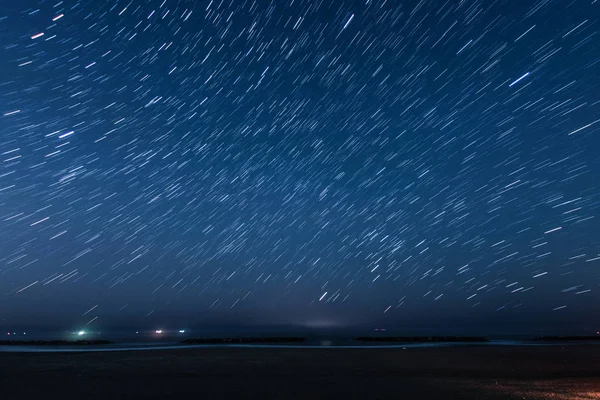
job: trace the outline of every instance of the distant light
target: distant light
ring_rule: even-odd
[[[156,334],[161,334],[164,332],[161,330],[156,330],[156,332],[155,330]]]
[[[12,334],[10,332],[6,332],[8,333],[6,334],[10,336]]]
[[[85,335],[86,332],[82,330],[83,331],[79,331],[78,334],[77,332],[78,336],[82,336]]]
[[[179,330],[179,333],[185,333],[185,330]]]

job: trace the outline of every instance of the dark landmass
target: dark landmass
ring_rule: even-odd
[[[5,399],[170,399],[200,397],[210,399],[402,399],[483,399],[542,399],[565,400],[598,398],[600,391],[600,345],[548,346],[485,346],[460,347],[343,349],[334,347],[314,348],[237,348],[233,347],[166,350],[67,353],[1,353],[0,358],[0,398]]]
[[[266,344],[273,343],[296,343],[303,342],[307,339],[303,337],[235,337],[231,338],[207,338],[187,339],[180,342],[180,343],[185,344],[245,344],[262,343]]]
[[[113,344],[113,341],[103,340],[77,340],[73,341],[63,340],[53,340],[49,341],[33,340],[30,341],[26,340],[0,340],[0,346],[9,346],[13,345],[17,346],[78,346],[101,345],[106,345]]]
[[[482,337],[463,337],[447,336],[425,337],[390,337],[380,336],[366,337],[364,336],[355,338],[356,341],[371,342],[394,342],[417,343],[439,343],[443,342],[448,343],[474,342],[476,343],[489,342],[489,339]]]
[[[539,341],[599,341],[600,343],[600,335],[595,335],[597,336],[547,336],[537,337],[532,340]]]

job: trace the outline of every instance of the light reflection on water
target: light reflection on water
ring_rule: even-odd
[[[346,341],[341,341],[338,345],[332,340],[321,340],[315,341],[308,341],[304,344],[195,344],[189,345],[176,342],[125,342],[106,345],[72,346],[20,346],[16,345],[6,346],[0,346],[0,352],[39,352],[43,353],[62,352],[99,352],[122,351],[165,350],[203,348],[221,348],[225,347],[234,348],[274,348],[303,349],[309,348],[314,349],[320,348],[337,349],[363,349],[386,348],[424,348],[447,347],[478,346],[551,346],[556,344],[548,343],[535,343],[505,340],[492,341],[485,343],[415,343],[393,344],[370,344],[366,345],[356,344],[350,344]]]

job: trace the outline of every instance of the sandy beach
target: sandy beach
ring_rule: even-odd
[[[382,349],[216,348],[122,352],[40,353],[0,353],[0,398],[5,399],[58,399],[73,398],[96,399],[168,398],[238,399],[249,398],[330,399],[334,398],[403,399],[448,398],[463,399],[600,399],[600,345],[558,345],[554,346],[485,346],[391,349]]]

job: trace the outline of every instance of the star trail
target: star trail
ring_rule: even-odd
[[[120,318],[154,322],[175,315],[190,321],[208,315],[253,315],[260,321],[341,324],[374,321],[400,324],[409,316],[512,318],[512,324],[536,314],[552,320],[585,322],[600,312],[600,227],[597,216],[600,205],[600,3],[596,0],[333,1],[267,0],[31,1],[3,2],[0,15],[0,325],[58,320],[93,328]]]

